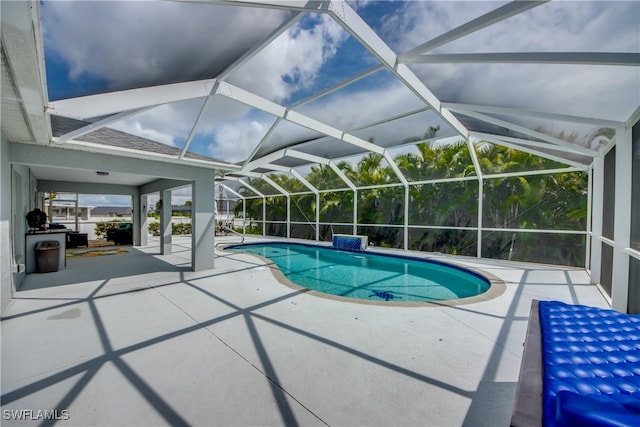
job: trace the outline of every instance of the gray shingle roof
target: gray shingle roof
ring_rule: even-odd
[[[148,139],[140,137],[110,128],[104,127],[85,135],[80,138],[83,141],[111,146],[167,155],[179,157],[181,149]],[[91,124],[90,122],[58,116],[51,115],[51,119],[52,133],[54,137],[58,137]],[[220,162],[220,160],[213,158],[193,153],[186,153],[185,158]]]
[[[110,215],[114,214],[119,215],[130,215],[132,211],[131,207],[111,206],[101,206],[91,209],[91,215]]]

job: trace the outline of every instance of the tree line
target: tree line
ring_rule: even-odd
[[[408,188],[408,249],[475,256],[477,252],[479,221],[482,221],[482,257],[541,262],[569,265],[584,265],[586,238],[584,233],[533,233],[501,230],[551,230],[586,231],[588,175],[584,172],[568,172],[537,174],[519,174],[528,171],[566,169],[565,164],[499,145],[483,143],[475,147],[483,177],[481,186],[466,143],[462,141],[456,144],[419,143],[414,151],[396,156],[395,163],[410,184]],[[355,193],[357,208],[357,234],[366,234],[375,246],[404,248],[405,205],[407,198],[399,178],[381,155],[369,153],[356,164],[343,161],[336,166],[359,188]],[[333,233],[349,233],[353,232],[354,194],[328,165],[313,165],[305,178],[315,187],[321,190],[319,207],[319,234],[321,240],[330,240]],[[290,210],[290,237],[315,239],[316,198],[296,177],[274,174],[269,177],[290,193],[307,193],[291,195]],[[286,236],[287,198],[274,194],[273,188],[265,180],[252,178],[249,185],[270,196],[265,198],[267,235]],[[262,235],[263,198],[246,199],[246,217],[253,219],[251,231]],[[243,187],[239,190],[244,197],[255,197],[254,193]],[[242,202],[235,207],[236,216],[242,212]],[[511,174],[515,176],[491,178],[491,175]],[[482,193],[482,211],[480,216],[479,209]],[[449,179],[453,181],[430,182]]]

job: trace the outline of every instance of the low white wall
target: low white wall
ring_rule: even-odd
[[[130,222],[132,218],[123,217],[119,218],[109,217],[103,217],[99,219],[95,218],[95,217],[88,221],[78,221],[78,230],[76,230],[75,221],[71,220],[59,220],[54,222],[65,225],[68,229],[75,230],[81,233],[86,233],[88,240],[96,240],[98,239],[95,232],[96,224],[102,222],[115,222],[119,221],[126,222]],[[187,217],[172,217],[172,223],[176,224],[191,223],[191,218]],[[160,222],[156,218],[148,217],[148,224]]]
[[[11,231],[11,202],[12,198],[11,189],[11,167],[8,158],[8,143],[4,137],[4,135],[0,135],[0,237],[0,314],[3,314],[12,297],[13,281],[13,263]]]

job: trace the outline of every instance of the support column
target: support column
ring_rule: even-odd
[[[409,250],[409,225],[410,205],[409,207],[410,201],[410,194],[409,185],[405,183],[404,188],[404,197],[405,201],[404,206],[404,223],[403,227],[404,231],[403,234],[404,246],[403,244],[404,250]]]
[[[630,245],[631,203],[631,181],[633,154],[632,149],[632,130],[622,126],[616,129],[615,186],[615,199],[614,212],[615,218],[612,293],[612,308],[626,314],[628,306],[629,272],[629,256],[625,251]]]
[[[591,284],[597,284],[601,283],[602,247],[603,200],[604,192],[604,156],[594,158],[591,174],[592,187],[591,206],[587,207],[591,210],[591,249],[590,262]]]
[[[319,242],[319,237],[320,215],[320,193],[316,191],[315,195],[316,199],[315,220],[315,240]]]
[[[478,224],[477,229],[477,243],[476,254],[477,258],[482,258],[482,250],[483,228],[483,215],[484,185],[484,181],[481,175],[478,179],[478,213],[477,220]]]
[[[160,238],[160,253],[163,255],[167,255],[172,253],[172,225],[171,221],[172,217],[171,198],[171,190],[162,190],[160,193],[160,202],[161,206],[160,211],[160,222],[159,226]]]
[[[585,264],[584,266],[586,270],[590,270],[591,260],[591,254],[592,238],[591,234],[592,226],[592,209],[593,187],[593,174],[591,169],[587,171],[587,176],[588,180],[587,185],[587,208],[586,231],[585,256]]]
[[[291,198],[289,194],[287,194],[286,199],[286,226],[287,228],[286,233],[286,237],[289,238],[291,237],[290,233],[291,227]]]
[[[149,222],[147,212],[148,214],[148,196],[143,194],[140,198],[141,211],[140,232],[140,240],[139,244],[142,246],[148,246],[148,228]]]
[[[214,211],[215,203],[215,175],[213,170],[207,172],[203,172],[202,176],[192,182],[192,271],[200,271],[214,268],[215,244],[215,215]]]
[[[354,198],[353,203],[353,223],[352,232],[353,236],[358,234],[357,230],[358,208],[358,193],[357,189],[353,189]]]
[[[138,190],[131,196],[132,202],[132,222],[133,226],[132,233],[132,244],[135,246],[140,246],[141,238],[141,233],[142,219],[144,215],[142,213],[142,206],[141,201]]]
[[[242,219],[243,217],[242,226],[242,233],[243,235],[246,234],[246,219],[247,221],[246,212],[246,202],[247,204],[246,198],[244,198],[242,199],[243,207],[243,214]]]
[[[466,142],[478,180],[478,197],[477,206],[478,210],[477,217],[477,238],[476,257],[481,259],[482,255],[483,225],[483,216],[484,184],[482,168],[481,169],[475,146],[469,137]]]

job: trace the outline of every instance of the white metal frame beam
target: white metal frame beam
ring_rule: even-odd
[[[640,122],[640,104],[630,116],[628,120],[624,123],[627,128],[632,128],[639,120]]]
[[[283,195],[289,197],[290,193],[278,184],[266,174],[261,174],[260,178],[262,179],[274,188]]]
[[[264,8],[288,10],[295,10],[313,12],[319,12],[324,2],[319,0],[265,0],[260,1],[250,0],[170,0],[173,1],[189,2],[212,3],[226,5],[253,7]]]
[[[468,131],[457,119],[441,108],[440,101],[407,66],[399,63],[397,55],[345,1],[331,1],[328,5],[328,11],[334,19],[349,33],[354,37],[368,50],[385,65],[387,69],[428,106],[437,112],[441,117],[445,121],[464,137],[468,137]]]
[[[244,168],[253,160],[260,149],[268,138],[275,130],[278,125],[283,119],[278,117],[270,127],[268,130],[258,143],[254,148],[248,158],[244,162],[242,166]]]
[[[467,53],[433,54],[414,56],[401,60],[401,63],[426,64],[457,63],[515,63],[538,64],[564,64],[591,65],[628,66],[640,66],[640,54],[636,53],[612,52],[510,52],[504,53]]]
[[[395,121],[404,118],[417,114],[429,111],[433,111],[430,108],[426,107],[416,109],[399,114],[390,117],[366,124],[358,127],[349,129],[350,130],[346,131],[350,133],[367,129],[383,124]]]
[[[263,161],[266,157],[254,162],[247,166],[244,170],[249,171],[259,168],[270,169],[270,170],[282,172],[293,175],[296,179],[300,180],[304,186],[316,194],[319,191],[312,185],[298,172],[294,168],[275,164],[271,163],[273,161],[287,156],[287,150],[281,150],[268,156],[266,156],[270,158],[268,161]]]
[[[292,168],[290,168],[290,173],[303,183],[302,184],[315,194],[319,194],[319,193],[318,189],[314,186],[304,177],[296,170]]]
[[[125,118],[148,110],[154,107],[151,106],[139,108],[129,111],[124,111],[110,116],[92,123],[83,127],[60,136],[53,138],[53,142],[59,144],[78,138],[110,124],[125,119]]]
[[[589,117],[575,116],[571,115],[522,110],[512,108],[456,103],[442,103],[443,106],[454,112],[459,112],[463,114],[468,111],[482,113],[496,114],[520,117],[539,118],[549,120],[554,120],[566,122],[586,124],[605,127],[615,128],[624,124],[623,122]]]
[[[266,195],[265,195],[256,189],[248,183],[240,178],[238,177],[225,177],[226,180],[230,180],[235,181],[247,188],[258,196],[264,198],[262,199],[266,198]]]
[[[142,108],[157,106],[163,104],[197,98],[208,97],[217,79],[206,79],[197,81],[178,83],[104,93],[60,100],[50,103],[48,112],[52,114],[81,120],[91,118],[104,116]]]
[[[376,65],[350,78],[340,82],[316,94],[298,102],[289,108],[294,109],[312,102],[322,97],[334,92],[351,84],[362,79],[374,74],[384,68],[382,65]]]
[[[549,1],[521,1],[517,0],[509,3],[485,14],[449,31],[406,52],[398,57],[402,62],[408,59],[432,50],[499,22],[528,10],[548,2]]]
[[[538,156],[562,163],[583,170],[587,170],[589,166],[566,158],[525,146],[520,145],[525,141],[515,138],[500,137],[492,134],[478,133],[472,133],[472,137],[476,138],[500,145]],[[550,146],[549,149],[555,149],[555,146]]]
[[[552,136],[550,136],[510,122],[492,117],[484,114],[470,111],[465,111],[463,114],[469,117],[512,130],[523,134],[549,143],[567,148],[575,153],[593,157],[597,155],[597,151],[586,148]]]
[[[202,160],[197,158],[186,158],[180,161],[175,155],[171,155],[121,147],[116,147],[103,144],[80,141],[70,141],[58,146],[64,149],[106,154],[150,160],[174,164],[183,164],[219,170],[228,171],[240,170],[240,166],[228,163]]]
[[[346,175],[339,168],[332,160],[306,153],[295,150],[289,149],[284,150],[284,156],[291,157],[315,163],[327,165],[336,173],[351,190],[355,191],[356,187]]]
[[[260,168],[263,168],[293,173],[294,169],[283,166],[271,164],[272,162],[285,157],[291,157],[311,161],[309,162],[320,163],[329,165],[334,164],[332,168],[335,172],[337,167],[331,160],[290,149],[283,149],[266,156],[260,159],[254,161],[247,164],[243,171],[249,171]],[[380,147],[374,145],[377,149],[376,153],[382,155],[399,179],[403,186],[407,186],[408,182],[388,151]],[[351,189],[356,188],[344,173],[338,168],[340,172],[336,172]],[[374,144],[367,143],[369,146]],[[318,191],[314,189],[313,191]]]
[[[244,200],[247,198],[230,187],[223,183],[220,183],[221,186],[227,191],[235,195],[239,198],[243,200]]]
[[[277,117],[286,118],[287,109],[283,106],[239,87],[223,81],[218,87],[216,94],[220,95],[265,112]]]
[[[293,149],[286,149],[286,156],[292,157],[297,159],[304,160],[314,163],[329,165],[330,159],[303,152]]]
[[[221,73],[218,77],[218,82],[222,81],[235,71],[254,57],[269,45],[269,44],[302,18],[303,13],[299,12],[291,16],[281,24],[259,43],[248,51]],[[196,120],[192,127],[186,142],[180,154],[180,159],[184,158],[191,143],[197,132],[197,130],[208,106],[218,89],[219,82],[211,90],[211,92],[204,102]]]
[[[335,173],[339,176],[352,191],[357,191],[357,188],[353,183],[344,173],[333,161],[329,161],[328,165],[333,169]]]
[[[471,136],[477,138],[481,139],[494,138],[498,139],[515,144],[527,146],[537,150],[538,149],[546,149],[554,151],[560,153],[565,153],[569,154],[578,155],[575,151],[568,148],[551,144],[545,143],[541,143],[537,141],[528,140],[514,137],[510,137],[499,135],[490,134],[481,132],[471,132]],[[539,153],[544,153],[544,151],[540,150]],[[560,156],[559,159],[565,159]]]
[[[228,98],[273,115],[322,134],[379,154],[383,154],[383,148],[327,124],[323,123],[308,116],[292,110],[264,98],[260,96],[225,82],[221,82],[218,88],[217,93]]]
[[[272,162],[280,159],[286,156],[286,150],[282,149],[253,161],[248,163],[242,167],[242,171],[252,171],[259,168],[273,168]]]
[[[199,127],[200,123],[204,116],[207,108],[212,98],[212,94],[214,94],[217,89],[219,85],[219,81],[216,81],[211,90],[209,94],[205,99],[192,126],[188,136],[184,145],[178,158],[182,160],[184,158]]]

